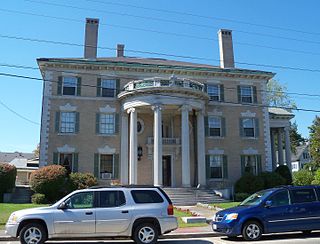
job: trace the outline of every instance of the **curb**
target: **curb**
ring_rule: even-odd
[[[19,239],[14,237],[9,236],[0,236],[0,241],[16,241]]]

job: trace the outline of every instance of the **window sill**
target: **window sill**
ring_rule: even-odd
[[[59,133],[56,135],[61,136],[74,136],[79,134],[76,133]]]
[[[256,137],[241,137],[241,139],[246,140],[257,140],[260,138]]]
[[[97,136],[102,137],[115,137],[119,135],[117,134],[96,134]]]
[[[208,180],[218,182],[219,180],[219,182],[227,180],[226,178],[208,178]]]
[[[225,139],[225,137],[223,136],[206,136],[206,138],[211,139]]]

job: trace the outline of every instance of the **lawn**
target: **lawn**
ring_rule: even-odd
[[[225,209],[229,208],[234,207],[240,204],[240,202],[226,202],[224,203],[218,203],[210,204],[211,206],[215,206],[219,208]]]
[[[5,224],[7,221],[11,213],[15,211],[28,208],[31,208],[45,206],[47,205],[28,204],[22,204],[0,203],[0,229],[4,229]]]
[[[198,227],[207,226],[207,224],[205,223],[196,223],[188,224],[183,222],[181,218],[182,217],[191,217],[192,215],[192,214],[182,211],[175,209],[174,210],[174,214],[178,219],[178,224],[179,228],[192,227]]]

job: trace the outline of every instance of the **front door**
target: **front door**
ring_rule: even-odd
[[[171,176],[171,156],[169,155],[165,155],[167,156],[163,156],[162,162],[163,174],[163,186],[166,187],[170,187],[172,185],[171,178],[172,174]]]

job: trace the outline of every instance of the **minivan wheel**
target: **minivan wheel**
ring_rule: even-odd
[[[262,232],[262,228],[260,224],[258,222],[254,221],[248,221],[244,226],[242,232],[243,238],[248,241],[253,241],[258,240],[261,238]]]
[[[19,234],[20,242],[23,244],[44,244],[47,239],[47,234],[45,229],[43,226],[43,225],[36,223],[31,223],[26,225],[21,229],[21,230]]]
[[[138,225],[134,230],[133,236],[133,240],[138,244],[152,244],[157,243],[158,235],[158,231],[156,227],[153,224],[149,223],[145,223]]]

